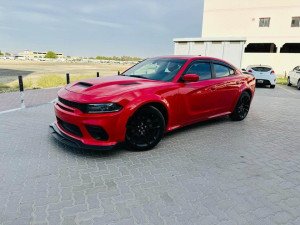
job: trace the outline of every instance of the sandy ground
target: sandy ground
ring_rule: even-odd
[[[123,71],[132,66],[134,64],[106,64],[94,63],[72,62],[49,62],[31,61],[9,60],[0,60],[0,84],[4,84],[9,83],[16,80],[19,75],[35,77],[52,74],[59,74],[63,75],[67,73],[79,75],[96,74],[98,72],[102,75],[116,75],[118,71]]]

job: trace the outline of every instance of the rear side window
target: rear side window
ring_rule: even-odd
[[[197,74],[199,76],[199,80],[206,80],[211,79],[211,70],[210,63],[200,62],[198,63],[194,63],[188,70],[185,74]]]
[[[267,67],[252,67],[253,70],[259,72],[267,72],[271,70],[271,68]]]
[[[225,77],[230,76],[228,75],[232,75],[236,74],[233,72],[235,71],[230,68],[229,67],[218,64],[213,64],[216,76],[216,78]],[[234,74],[229,74],[232,73]]]

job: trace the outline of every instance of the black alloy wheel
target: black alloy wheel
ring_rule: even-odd
[[[274,89],[275,87],[275,85],[270,85],[270,88]]]
[[[297,89],[300,90],[300,80],[299,78],[297,85]]]
[[[248,92],[242,92],[242,94],[240,96],[235,108],[233,112],[229,115],[232,120],[236,121],[240,121],[244,119],[245,119],[248,114],[250,107],[251,98]]]
[[[150,149],[157,145],[163,136],[165,129],[165,121],[163,116],[161,112],[156,108],[152,106],[145,106],[138,110],[134,114],[128,121],[126,127],[127,128],[126,135],[126,142],[128,146],[132,149],[141,151]]]
[[[291,86],[292,85],[290,81],[290,77],[288,77],[287,80],[287,86]]]

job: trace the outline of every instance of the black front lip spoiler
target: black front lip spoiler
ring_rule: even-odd
[[[69,136],[68,136],[61,132],[55,123],[51,123],[53,124],[49,125],[49,133],[56,139],[64,144],[69,146],[72,147],[83,149],[94,150],[101,150],[105,151],[106,150],[110,150],[114,148],[115,146],[116,145],[108,146],[101,146],[91,145],[87,145],[83,143],[79,140],[73,138]]]

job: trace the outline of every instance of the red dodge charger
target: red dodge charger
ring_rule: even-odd
[[[251,75],[244,74],[228,62],[216,58],[193,56],[168,56],[148,59],[130,68],[118,76],[113,76],[87,79],[67,85],[58,92],[58,99],[54,107],[57,120],[50,127],[50,131],[55,138],[68,145],[81,148],[107,150],[111,149],[118,143],[125,141],[130,148],[138,150],[145,150],[153,148],[161,139],[166,132],[197,122],[225,115],[229,115],[232,120],[243,120],[248,114],[255,90],[255,78]]]

